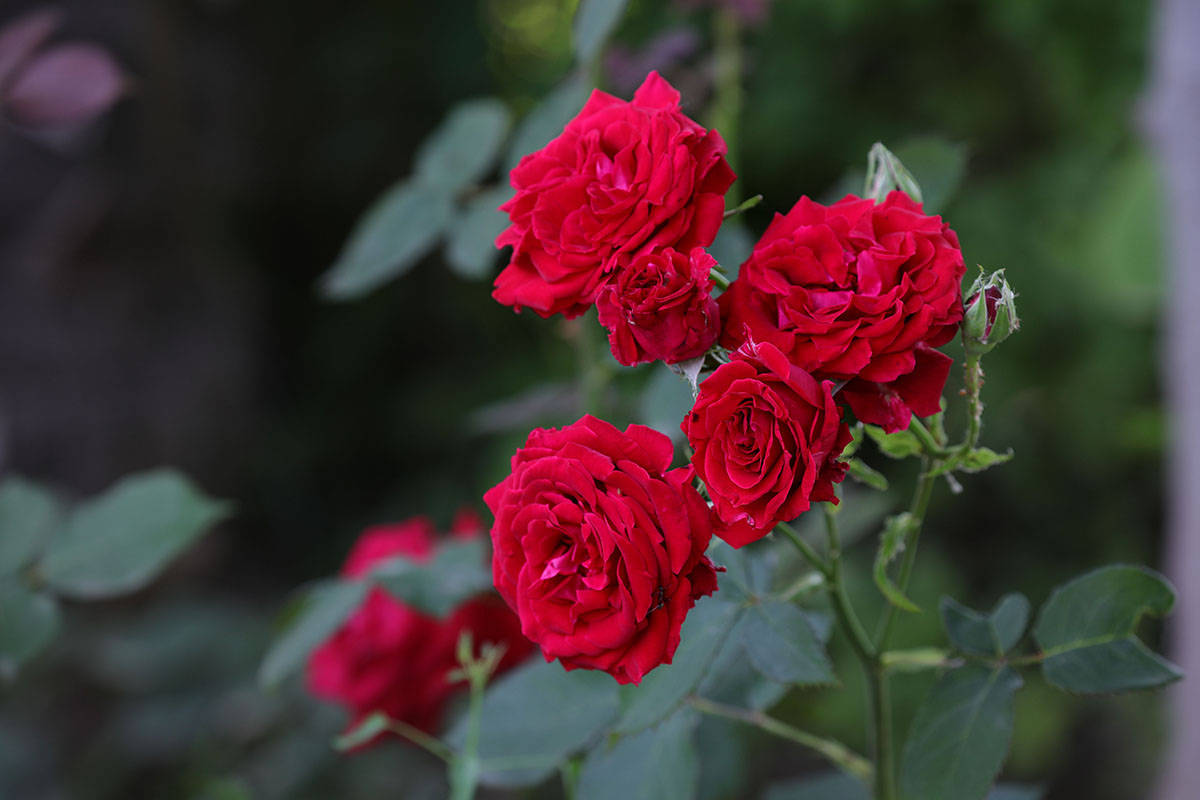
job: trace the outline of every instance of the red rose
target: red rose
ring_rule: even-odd
[[[699,356],[708,350],[718,338],[720,321],[716,300],[712,296],[711,270],[718,265],[716,260],[698,246],[686,255],[672,248],[643,252],[621,266],[613,279],[602,291],[597,301],[599,320],[609,331],[610,346],[617,361],[627,366],[658,360],[674,363]]]
[[[443,620],[408,607],[380,588],[372,588],[361,607],[309,658],[308,683],[313,694],[340,702],[351,710],[356,720],[376,710],[430,732],[436,729],[445,701],[464,685],[449,683],[447,674],[458,666],[455,649],[462,630],[471,630],[477,647],[484,642],[503,643],[507,648],[498,669],[505,671],[528,656],[533,646],[521,635],[519,621],[498,597],[490,594],[478,596],[462,604]],[[432,524],[423,517],[397,524],[370,528],[357,540],[340,573],[345,578],[363,578],[376,564],[401,554],[423,562],[434,555],[436,535]]]
[[[779,349],[768,343],[746,344],[700,385],[697,400],[681,426],[693,450],[692,464],[707,489],[718,523],[715,533],[735,548],[766,536],[777,522],[792,520],[816,501],[836,501],[833,486],[844,478],[845,466],[837,460],[851,437],[834,400],[831,381],[820,382],[791,363]]]
[[[607,670],[619,683],[636,683],[655,666],[670,662],[679,643],[681,623],[698,598],[716,591],[716,572],[704,553],[712,535],[708,509],[693,485],[691,468],[669,470],[673,449],[669,438],[644,426],[630,425],[623,433],[602,420],[589,416],[561,429],[536,429],[512,458],[512,473],[484,496],[496,519],[492,528],[494,585],[520,616],[523,634],[540,645],[547,660],[558,658],[567,669],[584,668]]]
[[[960,283],[966,269],[956,234],[938,217],[926,216],[906,194],[894,191],[880,204],[850,196],[828,208],[803,197],[786,216],[777,215],[719,304],[725,321],[722,343],[732,349],[748,339],[770,342],[785,352],[793,363],[819,377],[848,382],[840,393],[860,420],[884,426],[889,432],[908,427],[912,412],[924,417],[936,413],[952,359],[933,349],[954,337],[963,314]]]
[[[495,240],[498,247],[513,245],[511,262],[496,278],[493,298],[518,310],[527,306],[545,318],[560,312],[571,318],[588,309],[614,268],[616,256],[669,245],[683,251],[712,243],[724,216],[724,195],[735,178],[724,157],[726,146],[717,131],[707,131],[680,112],[679,93],[655,72],[650,72],[630,103],[596,90],[578,115],[545,148],[524,157],[509,176],[516,195],[499,209],[508,213],[512,224]]]

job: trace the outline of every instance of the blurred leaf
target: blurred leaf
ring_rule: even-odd
[[[939,214],[949,200],[953,198],[963,178],[967,159],[966,147],[937,137],[920,137],[907,140],[895,149],[896,156],[919,182],[923,198],[924,213],[932,215]]]
[[[500,252],[495,245],[495,239],[508,226],[508,217],[497,208],[514,195],[510,188],[502,186],[491,188],[474,197],[451,226],[444,254],[447,262],[454,272],[464,278],[478,280],[489,277]]]
[[[414,159],[414,174],[418,182],[437,187],[445,194],[452,195],[480,178],[493,165],[511,125],[511,115],[504,103],[494,98],[481,98],[462,102],[454,107],[438,127],[420,146]]]
[[[85,43],[68,43],[52,47],[32,58],[17,74],[5,92],[4,103],[8,113],[22,124],[33,127],[50,127],[71,126],[89,122],[112,106],[125,91],[126,82],[121,70],[111,55],[101,47]]]
[[[561,133],[566,124],[580,111],[590,95],[591,87],[582,73],[578,72],[571,75],[546,95],[538,105],[524,117],[517,127],[505,160],[505,170],[510,171],[525,156],[542,148]]]
[[[881,537],[874,564],[873,575],[876,585],[887,600],[897,607],[915,614],[921,610],[893,583],[887,572],[888,565],[903,552],[912,533],[916,528],[918,523],[907,511],[887,518]]]
[[[755,605],[746,611],[746,621],[741,627],[741,635],[751,662],[765,676],[780,683],[806,685],[831,684],[837,681],[823,646],[802,612],[792,604],[771,601]]]
[[[854,458],[847,461],[847,473],[855,480],[879,491],[888,491],[888,482],[886,477],[866,464],[860,459]]]
[[[407,604],[439,617],[446,615],[466,599],[492,588],[492,574],[487,562],[488,551],[483,537],[477,537],[469,540],[445,542],[439,547],[432,561],[420,562],[401,556],[390,558],[372,570],[372,579],[390,594]]]
[[[495,433],[518,430],[524,432],[551,419],[561,418],[564,424],[574,418],[578,408],[577,394],[573,383],[545,383],[535,385],[518,395],[491,403],[473,411],[468,420],[470,430],[481,433]]]
[[[684,438],[680,425],[694,403],[694,398],[687,382],[666,365],[655,365],[652,369],[652,374],[641,395],[640,419],[647,425],[679,442]]]
[[[862,422],[856,422],[854,425],[850,426],[851,440],[846,446],[840,456],[843,459],[849,459],[858,452],[865,437],[864,426]]]
[[[952,643],[962,651],[983,656],[1002,656],[1010,650],[1020,641],[1028,622],[1030,607],[1029,601],[1020,593],[1012,593],[1002,597],[992,612],[986,616],[960,604],[948,596],[943,596],[940,603],[940,610],[946,631]]]
[[[693,737],[697,722],[695,714],[682,710],[656,726],[636,735],[623,737],[610,747],[601,746],[593,749],[583,765],[577,790],[579,800],[660,800],[664,798],[690,798],[696,795],[699,775],[699,763]]]
[[[558,662],[544,663],[530,662],[497,680],[487,691],[482,708],[478,755],[482,763],[484,784],[499,786],[524,786],[538,783],[567,757],[592,741],[619,713],[618,684],[606,673],[583,669],[567,672]],[[460,751],[467,735],[465,716],[452,728],[446,742]]]
[[[16,573],[31,562],[42,550],[62,518],[62,509],[51,492],[22,478],[14,476],[6,479],[0,485],[0,575]]]
[[[883,454],[893,459],[901,459],[920,454],[922,450],[919,440],[911,432],[904,430],[889,434],[884,432],[882,428],[872,425],[865,425],[864,428],[868,436],[876,443]]]
[[[53,639],[59,628],[59,614],[56,600],[48,595],[32,592],[14,579],[0,578],[0,678],[13,675],[19,667],[39,652]]]
[[[868,163],[863,196],[871,198],[878,202],[882,201],[891,190],[896,189],[904,192],[919,204],[923,198],[921,189],[915,178],[898,157],[880,142],[875,142],[868,155]]]
[[[247,783],[239,778],[228,777],[214,779],[207,781],[198,792],[191,796],[191,800],[253,800],[253,795]]]
[[[454,208],[451,196],[440,189],[406,181],[400,181],[383,194],[360,219],[336,262],[321,278],[322,291],[328,297],[338,301],[358,298],[406,272],[435,246],[453,219]]]
[[[131,592],[149,583],[175,558],[190,546],[215,523],[230,514],[231,504],[213,499],[199,491],[184,475],[169,469],[160,469],[125,477],[101,494],[82,503],[70,513],[60,534],[52,539],[38,570],[51,588],[60,594],[77,598],[104,598]]]
[[[1083,693],[1105,693],[1157,687],[1180,679],[1182,674],[1177,667],[1148,649],[1136,636],[1136,626],[1144,615],[1165,616],[1174,606],[1175,593],[1170,584],[1159,574],[1143,567],[1114,565],[1085,574],[1056,589],[1042,608],[1033,634],[1044,655],[1042,669],[1047,682],[1061,689]]]
[[[944,674],[934,686],[918,710],[904,747],[900,767],[900,792],[904,800],[983,800],[995,779],[1007,754],[1013,726],[1013,697],[1022,682],[1017,673],[1007,667],[992,671],[982,666],[967,666]]]
[[[716,260],[722,272],[731,282],[737,278],[741,264],[750,256],[756,240],[741,220],[737,219],[725,220],[721,226],[715,239],[708,249],[709,253]]]
[[[578,63],[588,64],[598,57],[605,43],[619,22],[624,12],[628,0],[581,0],[573,24],[573,37]]]
[[[772,574],[776,566],[778,553],[774,542],[764,540],[736,549],[714,537],[707,554],[716,566],[725,567],[725,572],[719,573],[718,579],[722,592],[729,592],[721,595],[722,600],[745,601],[755,601],[770,591]]]
[[[743,612],[739,617],[733,628],[720,647],[695,691],[700,696],[739,707],[763,710],[772,706],[780,700],[789,689],[787,685],[764,677],[747,658],[742,633],[749,617]]]
[[[762,796],[762,800],[869,800],[870,794],[866,786],[859,780],[851,776],[839,773],[830,773],[816,777],[796,779],[773,784]]]
[[[626,734],[639,732],[670,714],[698,684],[739,617],[740,608],[733,604],[712,597],[699,599],[682,626],[680,643],[671,664],[658,666],[645,676],[639,685],[621,687],[622,714],[615,728],[618,732]]]
[[[289,611],[287,618],[260,665],[258,679],[261,687],[274,687],[306,663],[311,653],[337,631],[342,624],[362,603],[369,588],[367,581],[345,581],[329,579],[311,585]]]

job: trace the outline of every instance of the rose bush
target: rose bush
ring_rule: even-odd
[[[308,666],[308,685],[315,695],[346,705],[356,720],[373,711],[383,711],[390,717],[426,731],[435,731],[448,698],[463,687],[448,680],[449,673],[457,667],[456,645],[463,631],[470,631],[477,646],[491,641],[506,648],[498,670],[502,671],[520,663],[532,650],[532,644],[521,635],[519,621],[499,598],[489,593],[467,600],[442,620],[407,606],[380,588],[372,588],[360,608],[311,656]],[[397,555],[427,563],[434,556],[438,535],[428,518],[418,517],[396,524],[369,528],[359,537],[340,571],[344,578],[362,578],[378,565]],[[459,537],[475,537],[482,531],[476,514],[459,514],[452,533]]]
[[[720,316],[716,301],[712,295],[711,270],[717,266],[716,259],[697,246],[688,255],[669,247],[641,253],[619,268],[614,279],[604,288],[597,301],[599,321],[608,331],[612,353],[618,362],[627,366],[658,360],[671,364],[702,355],[714,344],[719,334]]]
[[[716,534],[735,548],[766,536],[778,522],[792,520],[817,501],[838,502],[833,487],[843,479],[846,468],[838,459],[851,437],[834,400],[831,381],[819,381],[791,363],[781,351],[770,343],[747,343],[700,385],[695,405],[681,426],[694,452],[692,464],[707,489],[717,521]]]
[[[670,469],[674,449],[669,438],[645,426],[631,425],[623,432],[589,415],[561,429],[536,429],[513,457],[511,474],[484,495],[496,519],[492,529],[494,582],[501,595],[519,615],[524,635],[540,645],[547,661],[558,658],[567,669],[584,668],[605,670],[621,683],[638,683],[649,670],[670,661],[679,643],[682,622],[697,599],[717,590],[715,569],[704,554],[712,535],[708,509],[693,485],[692,468]]]
[[[724,194],[736,178],[725,159],[726,145],[719,134],[702,127],[679,111],[680,94],[655,72],[650,73],[629,103],[596,89],[578,115],[545,147],[524,157],[509,176],[516,195],[501,207],[512,223],[496,240],[497,247],[513,246],[510,263],[495,279],[494,299],[517,309],[530,308],[545,318],[559,312],[573,318],[589,308],[621,258],[668,245],[683,252],[712,243],[724,215]]]
[[[861,421],[878,424],[891,433],[907,426],[913,413],[923,417],[936,414],[952,360],[934,349],[955,337],[963,313],[960,284],[966,270],[956,234],[939,217],[923,215],[920,205],[901,192],[893,191],[880,203],[850,195],[828,208],[803,196],[786,215],[776,215],[720,303],[724,325],[721,343],[732,349],[751,339],[775,344],[796,365],[818,377],[847,383],[839,394]]]

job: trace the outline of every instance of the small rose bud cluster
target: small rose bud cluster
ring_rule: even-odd
[[[968,355],[978,356],[990,351],[1019,328],[1019,321],[1015,307],[1015,294],[1006,280],[1004,270],[999,270],[989,275],[980,275],[969,289],[963,325],[964,342]]]
[[[494,580],[501,594],[521,618],[523,633],[568,667],[606,670],[622,683],[637,682],[656,665],[672,661],[684,617],[699,598],[717,589],[714,569],[703,552],[714,534],[735,548],[757,540],[818,502],[838,502],[835,487],[845,476],[850,416],[893,432],[938,412],[952,360],[937,349],[958,335],[964,319],[961,283],[966,267],[955,231],[903,191],[823,205],[803,196],[786,214],[777,214],[726,291],[713,298],[719,267],[707,251],[724,217],[724,195],[733,181],[721,136],[682,115],[679,93],[652,72],[629,103],[597,91],[557,139],[523,159],[510,175],[515,197],[503,206],[511,223],[496,245],[513,247],[510,262],[495,280],[494,298],[509,306],[574,317],[595,304],[615,357],[624,366],[660,360],[670,364],[703,356],[695,403],[681,425],[693,453],[688,467],[671,470],[673,448],[668,437],[638,425],[620,430],[591,416],[558,430],[534,430],[512,461],[512,473],[485,496],[493,514]],[[989,347],[1016,327],[1010,291],[1001,278],[979,286],[985,320],[972,341]]]

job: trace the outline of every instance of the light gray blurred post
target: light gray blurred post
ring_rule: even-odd
[[[1168,704],[1170,738],[1157,800],[1194,800],[1200,796],[1200,0],[1159,0],[1153,45],[1154,65],[1148,120],[1165,183],[1165,224],[1168,276],[1163,334],[1164,381],[1169,419],[1165,569],[1179,590],[1179,603],[1168,629],[1170,654],[1190,676],[1173,688]]]

